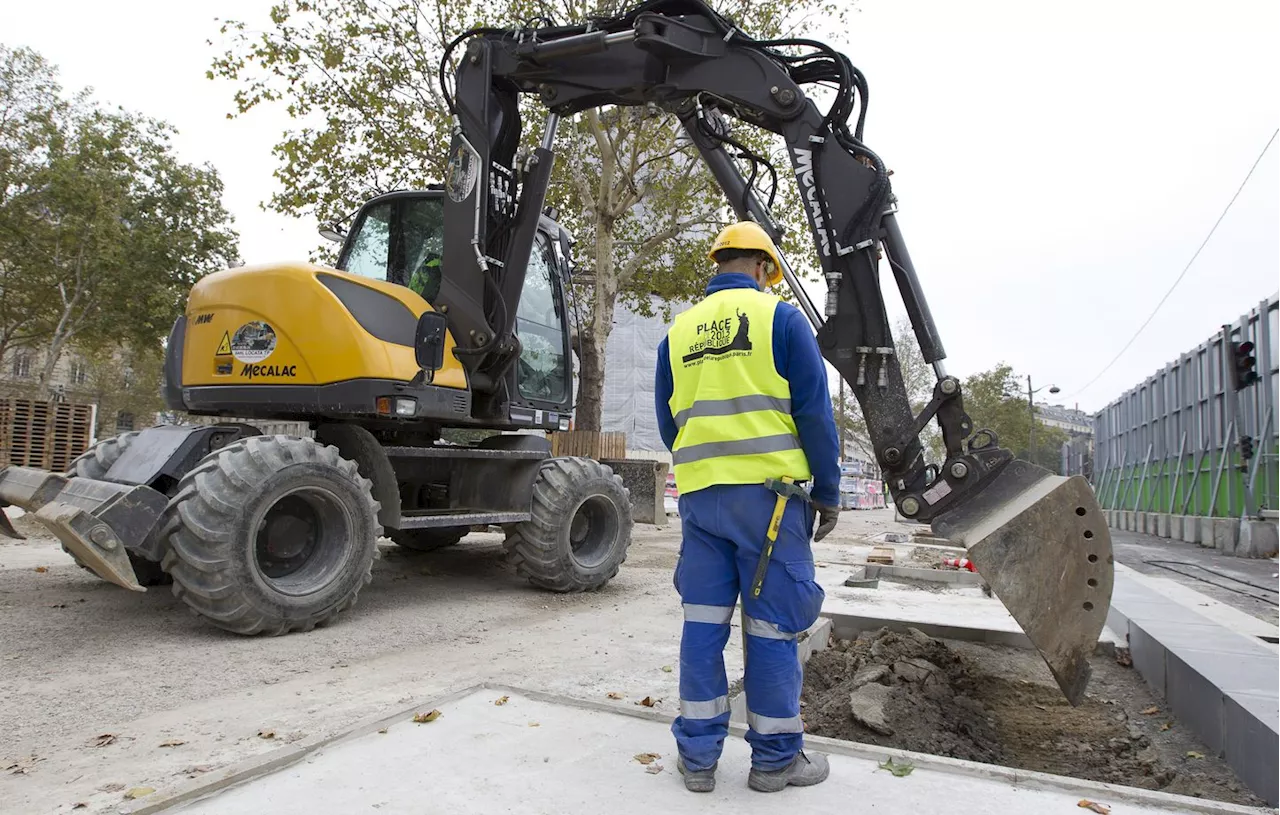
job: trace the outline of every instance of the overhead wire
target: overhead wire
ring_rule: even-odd
[[[1214,234],[1248,182],[1280,131],[1279,127],[1273,133],[1230,200],[1192,256],[1152,311],[1111,361],[1083,386],[1073,393],[1067,400],[1084,392],[1099,380],[1127,351],[1150,323],[1185,277],[1187,273]]]

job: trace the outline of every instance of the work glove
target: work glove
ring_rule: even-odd
[[[813,505],[819,517],[819,524],[814,534],[813,541],[816,542],[820,541],[834,529],[838,521],[839,517],[841,511],[839,507],[822,505],[816,503]]]

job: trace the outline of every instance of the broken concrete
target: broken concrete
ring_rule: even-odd
[[[938,666],[923,658],[916,658],[896,661],[893,667],[894,674],[905,681],[917,683],[925,682],[932,676],[941,670]]]
[[[891,696],[891,688],[880,684],[870,683],[860,687],[850,695],[850,704],[853,718],[859,723],[881,735],[890,736],[894,734],[893,728],[888,724],[884,708]]]
[[[1245,519],[1240,522],[1238,545],[1235,554],[1240,557],[1259,558],[1266,558],[1275,557],[1280,549],[1280,535],[1278,531],[1276,522],[1263,520]]]
[[[852,682],[855,690],[865,685],[873,683],[885,684],[893,674],[889,666],[882,664],[877,664],[859,670],[854,676]]]

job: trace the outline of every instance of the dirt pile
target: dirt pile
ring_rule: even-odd
[[[1164,712],[1136,672],[1102,656],[1094,659],[1091,691],[1078,708],[1068,704],[1035,651],[969,643],[942,643],[913,628],[902,634],[882,629],[815,653],[806,665],[801,711],[809,734],[1080,778],[1253,805],[1263,803],[1244,788],[1228,767]]]
[[[838,641],[832,648],[814,655],[806,667],[803,697],[805,726],[808,733],[990,763],[1001,763],[1003,755],[991,717],[974,696],[976,685],[963,662],[944,644],[914,629],[903,635],[885,629],[854,641]]]

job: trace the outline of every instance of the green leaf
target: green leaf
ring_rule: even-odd
[[[886,761],[878,765],[880,769],[887,770],[895,776],[900,778],[910,775],[915,769],[914,765],[909,762],[898,764],[894,763],[891,756]]]

